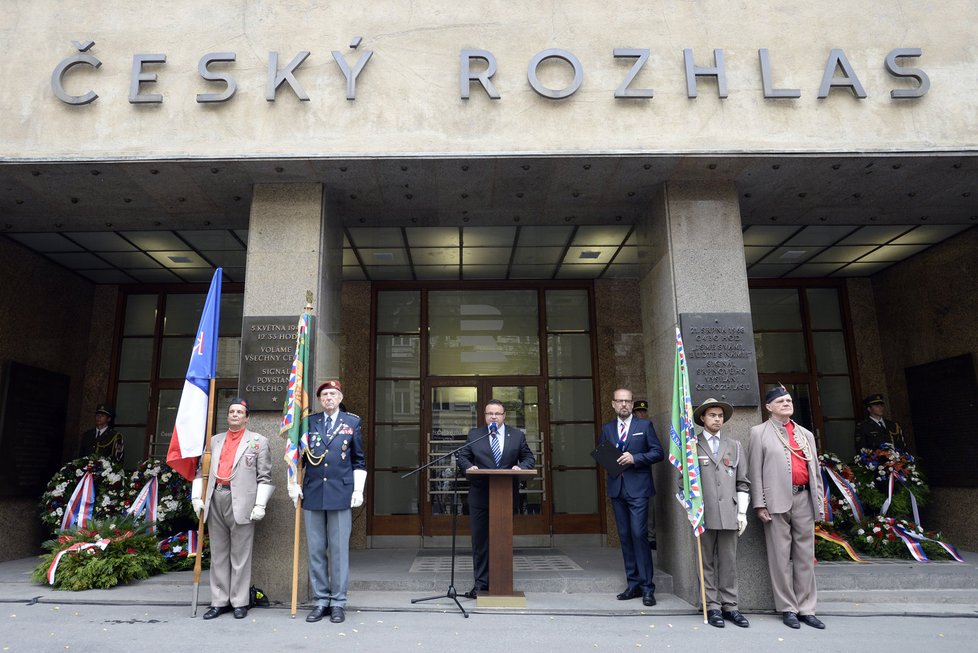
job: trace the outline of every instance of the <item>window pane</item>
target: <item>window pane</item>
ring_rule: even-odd
[[[243,309],[243,293],[222,293],[220,305],[220,314],[219,335],[224,336],[233,336],[240,337],[241,333]],[[199,325],[199,316],[197,322],[193,328],[196,329]],[[295,321],[298,322],[298,314]]]
[[[749,292],[753,327],[755,331],[790,329],[801,329],[802,323],[798,293],[797,289],[751,289]]]
[[[377,471],[373,474],[374,480],[374,502],[373,507],[375,515],[411,515],[418,514],[418,476],[413,476],[402,480],[400,472],[393,472]]]
[[[376,372],[378,377],[420,377],[420,336],[394,336],[377,335]]]
[[[469,430],[484,422],[481,418],[481,408],[476,405],[477,389],[472,386],[462,386],[458,387],[438,387],[432,388],[432,402],[431,406],[432,424],[432,439],[450,439],[464,441]],[[444,453],[449,450],[441,448],[438,453]]]
[[[834,288],[809,288],[807,294],[811,319],[811,328],[816,329],[842,329],[842,320],[838,290]]]
[[[754,333],[758,373],[781,373],[807,371],[807,362],[803,334],[799,333]]]
[[[123,338],[120,355],[119,380],[149,380],[152,365],[153,343],[152,338]]]
[[[413,468],[418,465],[420,445],[420,428],[416,425],[397,426],[391,425],[376,425],[375,430],[375,438],[373,448],[371,452],[374,458],[374,463],[377,468],[404,467]]]
[[[150,387],[148,383],[119,383],[118,388],[115,423],[126,425],[139,425],[146,424]]]
[[[547,338],[548,344],[549,369],[551,376],[559,377],[576,376],[591,376],[591,357],[590,338],[589,334],[549,334]]]
[[[552,420],[581,421],[593,421],[594,415],[592,384],[591,379],[574,379],[564,380],[552,379],[549,384],[550,390],[551,409],[550,414]]]
[[[385,291],[377,293],[377,332],[420,333],[420,291]]]
[[[586,289],[578,290],[546,290],[546,318],[548,331],[562,331],[585,332],[589,331],[589,312],[588,295]]]
[[[821,374],[843,374],[848,373],[848,363],[843,332],[812,332],[817,371]]]
[[[825,422],[825,441],[824,450],[837,454],[842,461],[850,461],[855,454],[855,445],[854,440],[855,420],[830,420]],[[832,491],[835,492],[834,486]]]
[[[571,470],[561,472],[556,470],[553,475],[553,487],[554,491],[553,508],[555,514],[594,514],[598,512],[597,472],[593,470]]]
[[[377,381],[376,390],[376,418],[378,422],[419,422],[419,409],[421,394],[421,383],[417,380],[404,380],[400,381]]]
[[[505,423],[511,425],[524,431],[529,443],[534,438],[539,438],[540,427],[538,390],[536,386],[495,386],[491,388],[492,397],[502,402],[506,410]]]
[[[589,455],[595,446],[595,430],[593,424],[554,424],[552,428],[552,439],[553,465],[559,465],[589,467],[594,464],[594,459]]]
[[[129,295],[126,302],[126,311],[124,331],[124,335],[129,336],[140,335],[153,336],[155,330],[157,303],[157,295]]]
[[[429,293],[429,367],[432,375],[532,375],[540,372],[537,297],[536,291],[438,291]]]
[[[853,409],[850,380],[850,376],[840,376],[836,377],[823,377],[818,381],[820,403],[824,417],[852,418],[853,414]]]
[[[181,338],[162,338],[159,378],[178,379],[186,377],[191,352],[195,341],[194,337],[185,337]]]
[[[196,335],[206,298],[206,294],[167,294],[166,299],[166,304],[163,335]]]
[[[180,398],[182,393],[182,389],[161,389],[159,392],[158,409],[156,425],[156,434],[155,439],[157,443],[157,454],[161,448],[164,458],[170,441],[176,418],[176,413]]]
[[[236,379],[239,375],[241,341],[240,334],[233,337],[219,337],[216,366],[217,378],[232,378]],[[184,368],[183,373],[186,374],[186,367],[189,365],[190,353],[189,349],[185,354]]]
[[[146,439],[145,426],[128,426],[115,429],[122,434],[124,439],[124,453],[123,468],[129,470],[135,469],[146,457],[145,453]],[[165,450],[160,458],[165,459]]]

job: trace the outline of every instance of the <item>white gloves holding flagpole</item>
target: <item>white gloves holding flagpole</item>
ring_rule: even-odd
[[[737,516],[738,530],[738,535],[742,535],[747,526],[747,515],[746,515],[750,500],[749,494],[745,492],[737,492],[738,512]]]
[[[191,498],[193,510],[199,521],[202,517],[204,507],[204,503],[201,497],[202,495],[203,479],[197,478],[192,481],[192,487]]]
[[[296,482],[290,481],[287,485],[288,494],[293,503],[294,507],[298,509],[298,502],[303,496],[302,490],[300,485]]]
[[[368,471],[364,470],[353,470],[354,480],[354,489],[351,500],[351,508],[356,508],[361,506],[365,500],[363,494]]]

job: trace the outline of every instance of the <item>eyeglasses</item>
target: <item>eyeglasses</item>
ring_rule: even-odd
[[[629,404],[633,403],[633,400],[619,399],[615,399],[614,398],[613,403],[620,404]]]
[[[485,416],[493,417],[502,416],[506,414],[503,412],[485,412]]]

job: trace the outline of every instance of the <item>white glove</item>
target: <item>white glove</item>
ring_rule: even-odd
[[[747,526],[747,517],[746,513],[750,500],[749,494],[745,492],[737,492],[738,506],[737,522],[738,526],[738,535],[742,535]]]
[[[356,508],[362,506],[364,501],[363,491],[364,491],[367,474],[366,470],[353,470],[354,480],[354,490],[351,499],[351,508]]]
[[[204,504],[201,498],[202,490],[202,484],[203,482],[201,478],[197,478],[192,481],[192,486],[191,499],[193,510],[199,521],[203,513]]]
[[[257,490],[256,499],[256,503],[250,515],[250,521],[260,521],[265,515],[265,508],[270,497],[275,487],[269,484],[259,484]]]
[[[291,482],[287,484],[287,488],[288,494],[293,503],[294,507],[298,508],[298,502],[303,496],[301,488],[297,483]]]

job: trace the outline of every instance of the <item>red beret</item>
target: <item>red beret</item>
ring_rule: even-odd
[[[342,393],[342,389],[341,384],[339,380],[328,380],[319,386],[316,393],[316,397],[319,397],[323,390],[328,389],[334,389]]]

